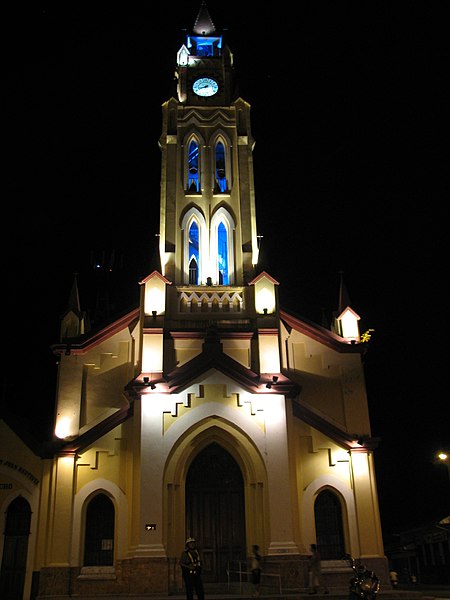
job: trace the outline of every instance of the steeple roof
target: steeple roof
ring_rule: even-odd
[[[60,340],[67,338],[77,337],[84,334],[90,328],[86,320],[86,312],[81,310],[79,298],[77,278],[77,274],[75,272],[73,282],[69,297],[67,309],[61,316]]]
[[[75,272],[73,282],[68,302],[67,311],[72,310],[76,314],[80,314],[81,310],[79,298],[78,286],[77,279],[77,275]]]
[[[348,306],[350,306],[350,297],[346,286],[344,282],[343,271],[340,271],[340,286],[339,293],[338,310],[338,314],[341,314],[344,309]]]
[[[193,33],[197,35],[205,35],[207,36],[213,34],[216,30],[206,6],[206,2],[204,0],[202,3],[193,28]]]

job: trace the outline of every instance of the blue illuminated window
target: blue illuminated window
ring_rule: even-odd
[[[197,223],[193,221],[189,229],[189,283],[194,285],[198,285],[199,281],[199,229]]]
[[[228,234],[225,226],[222,221],[218,227],[218,264],[219,284],[225,285],[229,285],[229,276],[228,253]]]
[[[213,56],[214,52],[213,45],[211,40],[206,40],[203,42],[200,38],[200,41],[197,37],[197,55],[200,56]]]
[[[220,141],[216,144],[215,153],[215,176],[217,184],[217,187],[220,192],[225,192],[227,189],[226,173],[225,154],[225,148],[223,143]]]
[[[188,156],[188,183],[187,187],[188,191],[195,192],[199,192],[200,188],[199,173],[199,148],[198,143],[194,140],[192,140],[189,145]]]
[[[192,49],[191,54],[204,57],[209,56],[220,56],[222,47],[222,37],[187,36],[187,47]]]

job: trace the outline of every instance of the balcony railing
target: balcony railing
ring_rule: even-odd
[[[245,309],[244,296],[241,289],[218,289],[202,288],[195,290],[190,289],[178,292],[178,308],[180,313],[242,313]]]

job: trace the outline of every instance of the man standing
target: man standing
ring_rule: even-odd
[[[200,554],[197,548],[195,538],[189,537],[186,541],[184,550],[181,555],[179,563],[181,569],[186,591],[186,600],[193,600],[194,592],[195,591],[198,600],[204,600],[204,591],[201,572],[201,563]]]
[[[260,554],[258,545],[252,545],[251,578],[254,588],[254,597],[259,597],[260,593],[261,570],[261,564],[262,558]]]
[[[317,548],[316,544],[311,544],[310,547],[312,554],[309,560],[309,572],[311,591],[308,593],[315,594],[319,591],[319,587],[323,585],[322,581],[321,562],[321,558]],[[328,590],[326,586],[322,586],[324,587],[324,593],[328,595]]]

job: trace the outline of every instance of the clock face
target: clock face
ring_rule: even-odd
[[[214,79],[207,77],[203,77],[196,80],[193,85],[193,90],[197,95],[206,97],[211,96],[217,93],[218,89],[218,83]]]

